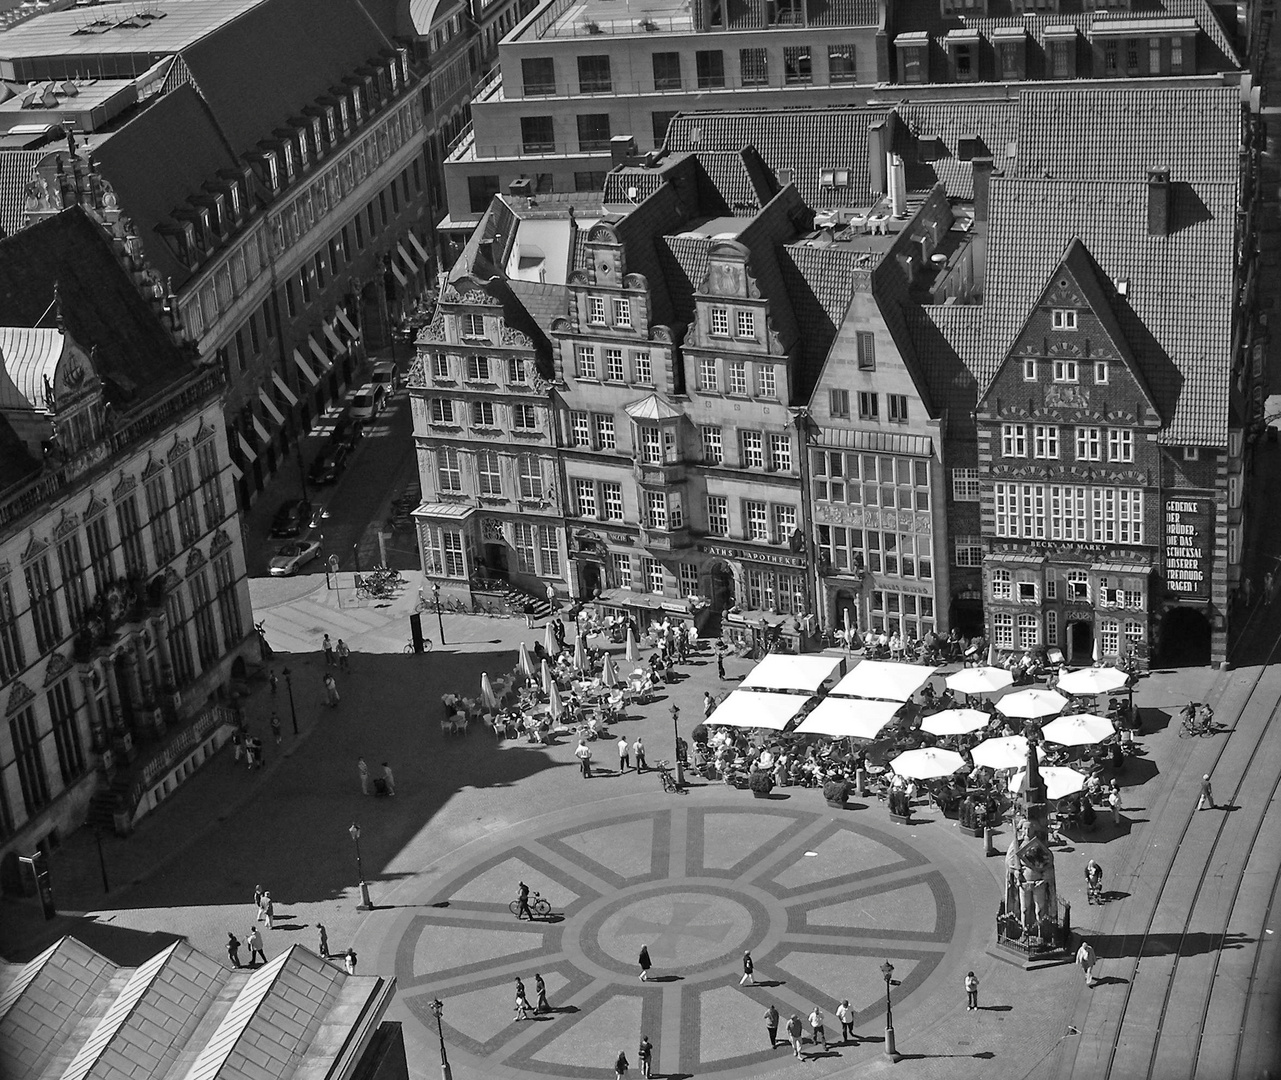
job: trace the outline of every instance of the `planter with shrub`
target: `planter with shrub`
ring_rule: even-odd
[[[826,802],[829,806],[841,808],[845,808],[851,789],[851,785],[843,779],[832,779],[823,784],[823,795]]]
[[[774,785],[773,777],[770,772],[762,770],[754,770],[749,777],[749,786],[755,798],[769,798]]]

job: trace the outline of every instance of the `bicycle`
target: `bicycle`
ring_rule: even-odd
[[[551,912],[551,906],[548,900],[542,898],[537,891],[532,891],[528,903],[529,910],[536,916],[547,917]],[[518,898],[510,902],[508,906],[510,912],[514,915],[518,915],[520,911],[520,902]]]
[[[1216,731],[1213,720],[1213,709],[1208,705],[1202,705],[1191,701],[1183,711],[1179,734],[1179,738],[1203,737],[1215,735]]]
[[[422,653],[427,653],[433,650],[434,644],[431,638],[424,635],[422,639]],[[414,646],[414,643],[411,639],[403,648],[404,654],[413,654],[417,652]]]
[[[659,777],[664,792],[681,794],[683,790],[677,783],[670,770],[670,762],[666,760],[659,760],[654,767]]]

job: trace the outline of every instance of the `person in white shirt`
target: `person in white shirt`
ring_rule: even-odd
[[[619,776],[623,775],[627,770],[630,764],[629,745],[627,738],[625,736],[620,738],[617,744],[619,763]]]

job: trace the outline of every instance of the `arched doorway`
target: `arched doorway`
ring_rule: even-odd
[[[1093,661],[1094,638],[1094,630],[1092,621],[1086,620],[1068,622],[1066,630],[1068,662],[1075,666],[1089,665]]]
[[[843,629],[847,626],[855,630],[859,630],[859,617],[857,597],[850,591],[845,589],[839,589],[834,596],[833,629]]]
[[[718,561],[712,565],[709,575],[711,590],[711,605],[713,610],[719,612],[732,607],[735,601],[734,577],[731,569],[723,562]]]
[[[602,563],[592,558],[580,557],[578,561],[579,573],[580,596],[585,600],[592,598],[603,588]]]
[[[1161,621],[1159,660],[1160,666],[1173,667],[1207,666],[1211,661],[1211,623],[1200,609],[1189,607],[1173,607],[1166,612]]]

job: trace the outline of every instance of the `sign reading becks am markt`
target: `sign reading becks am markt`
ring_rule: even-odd
[[[1168,498],[1165,503],[1165,561],[1166,583],[1169,591],[1183,598],[1194,600],[1208,600],[1210,596],[1213,507],[1210,499],[1191,499],[1186,498]]]

